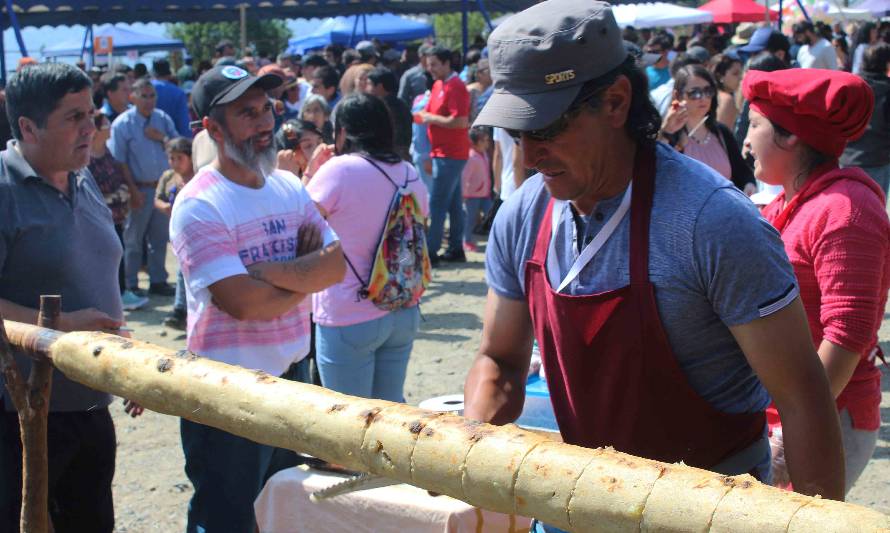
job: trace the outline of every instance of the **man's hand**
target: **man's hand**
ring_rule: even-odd
[[[146,126],[143,131],[148,139],[158,142],[163,143],[165,138],[165,134],[152,126]]]
[[[303,224],[298,231],[297,257],[303,256],[321,249],[323,245],[323,239],[321,231],[315,224]]]
[[[430,158],[423,160],[422,164],[425,172],[426,174],[431,175],[433,174],[433,167],[432,160],[433,159]]]
[[[125,413],[129,414],[133,418],[139,417],[144,411],[144,407],[134,401],[125,399],[123,401],[125,408]]]
[[[77,311],[62,313],[59,318],[58,326],[61,331],[86,331],[109,330],[117,330],[122,326],[123,322],[112,318],[105,313],[94,308],[85,308]]]
[[[145,202],[145,194],[137,188],[133,187],[130,187],[130,194],[129,203],[131,209],[136,210],[142,208]]]
[[[430,117],[432,114],[426,111],[417,111],[414,115],[419,123],[425,124],[429,124],[430,120]]]

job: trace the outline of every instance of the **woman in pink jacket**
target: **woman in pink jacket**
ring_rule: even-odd
[[[880,421],[880,371],[875,365],[876,356],[881,357],[877,336],[890,289],[890,225],[884,205],[884,193],[877,184],[858,168],[839,168],[838,160],[847,142],[863,134],[875,105],[871,88],[858,77],[847,73],[813,69],[795,69],[775,72],[748,72],[742,90],[750,105],[750,126],[744,145],[755,160],[755,176],[766,183],[783,186],[784,191],[762,212],[781,234],[790,260],[794,268],[813,338],[837,402],[846,456],[846,491],[850,489],[867,464],[875,448]],[[781,455],[781,439],[774,439],[774,458]],[[777,430],[779,421],[775,414],[770,426]],[[777,468],[775,481],[781,482],[781,468]]]

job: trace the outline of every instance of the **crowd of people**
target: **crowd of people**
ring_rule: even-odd
[[[619,28],[607,3],[547,0],[508,19],[464,55],[432,42],[397,49],[373,40],[348,48],[333,43],[317,53],[256,57],[223,40],[213,60],[173,70],[168,60],[104,69],[23,61],[5,91],[6,150],[0,153],[0,314],[34,324],[39,294],[62,294],[61,330],[104,330],[124,334],[125,313],[148,305],[150,296],[174,299],[164,325],[187,332],[187,349],[202,356],[359,396],[403,402],[406,371],[421,320],[418,302],[435,269],[484,250],[488,294],[479,353],[465,384],[466,417],[501,424],[518,418],[534,351],[543,363],[559,428],[566,443],[592,447],[611,445],[622,451],[733,475],[744,473],[805,493],[843,500],[874,452],[880,420],[879,329],[890,286],[890,225],[885,208],[890,178],[890,24],[867,22],[846,27],[798,22],[789,37],[766,25],[704,26],[683,37],[666,30]],[[116,445],[107,396],[55,374],[49,426],[50,510],[56,531],[112,531],[114,520],[111,491]],[[297,455],[183,419],[181,437],[187,474],[195,489],[188,511],[188,531],[254,531],[253,502],[271,473],[299,462]],[[0,483],[0,519],[8,530],[17,529],[21,471],[7,468]],[[4,387],[5,414],[0,430],[4,464],[21,465],[18,423]],[[173,285],[166,267],[169,244],[180,266]],[[143,408],[127,400],[127,412],[138,417]],[[532,531],[555,532],[554,527],[536,522]],[[150,284],[138,286],[143,268]]]

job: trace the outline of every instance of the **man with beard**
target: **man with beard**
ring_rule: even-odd
[[[836,70],[838,69],[836,54],[833,46],[829,41],[822,37],[811,21],[802,21],[793,25],[793,31],[794,41],[801,46],[797,55],[797,60],[801,68],[812,68]]]
[[[192,351],[221,362],[260,370],[283,378],[308,382],[309,319],[307,306],[301,305],[306,296],[343,280],[345,265],[340,245],[295,175],[276,169],[272,104],[265,92],[282,84],[278,75],[254,77],[235,65],[213,68],[200,77],[192,91],[193,107],[218,151],[214,162],[200,170],[179,194],[172,213],[171,240],[185,279],[188,311],[187,346]],[[181,436],[186,463],[185,470],[195,489],[188,511],[187,532],[253,532],[255,527],[253,504],[266,479],[280,467],[295,464],[290,452],[261,445],[225,432],[182,419]]]

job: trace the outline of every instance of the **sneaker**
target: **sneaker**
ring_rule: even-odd
[[[471,252],[475,253],[479,251],[478,250],[476,243],[465,242],[463,246],[465,252]]]
[[[467,261],[466,256],[463,250],[448,250],[441,256],[441,260],[445,262],[452,263],[463,263]]]
[[[137,295],[131,290],[127,290],[122,295],[123,309],[129,311],[140,309],[146,305],[150,300],[146,297]]]
[[[185,309],[174,309],[171,313],[164,318],[163,323],[166,327],[185,332],[187,320],[187,314]]]
[[[167,283],[151,283],[149,289],[149,294],[168,297],[175,295],[175,287]]]
[[[430,257],[430,261],[431,267],[435,268],[440,266],[441,258],[441,256],[437,254],[431,254]]]

